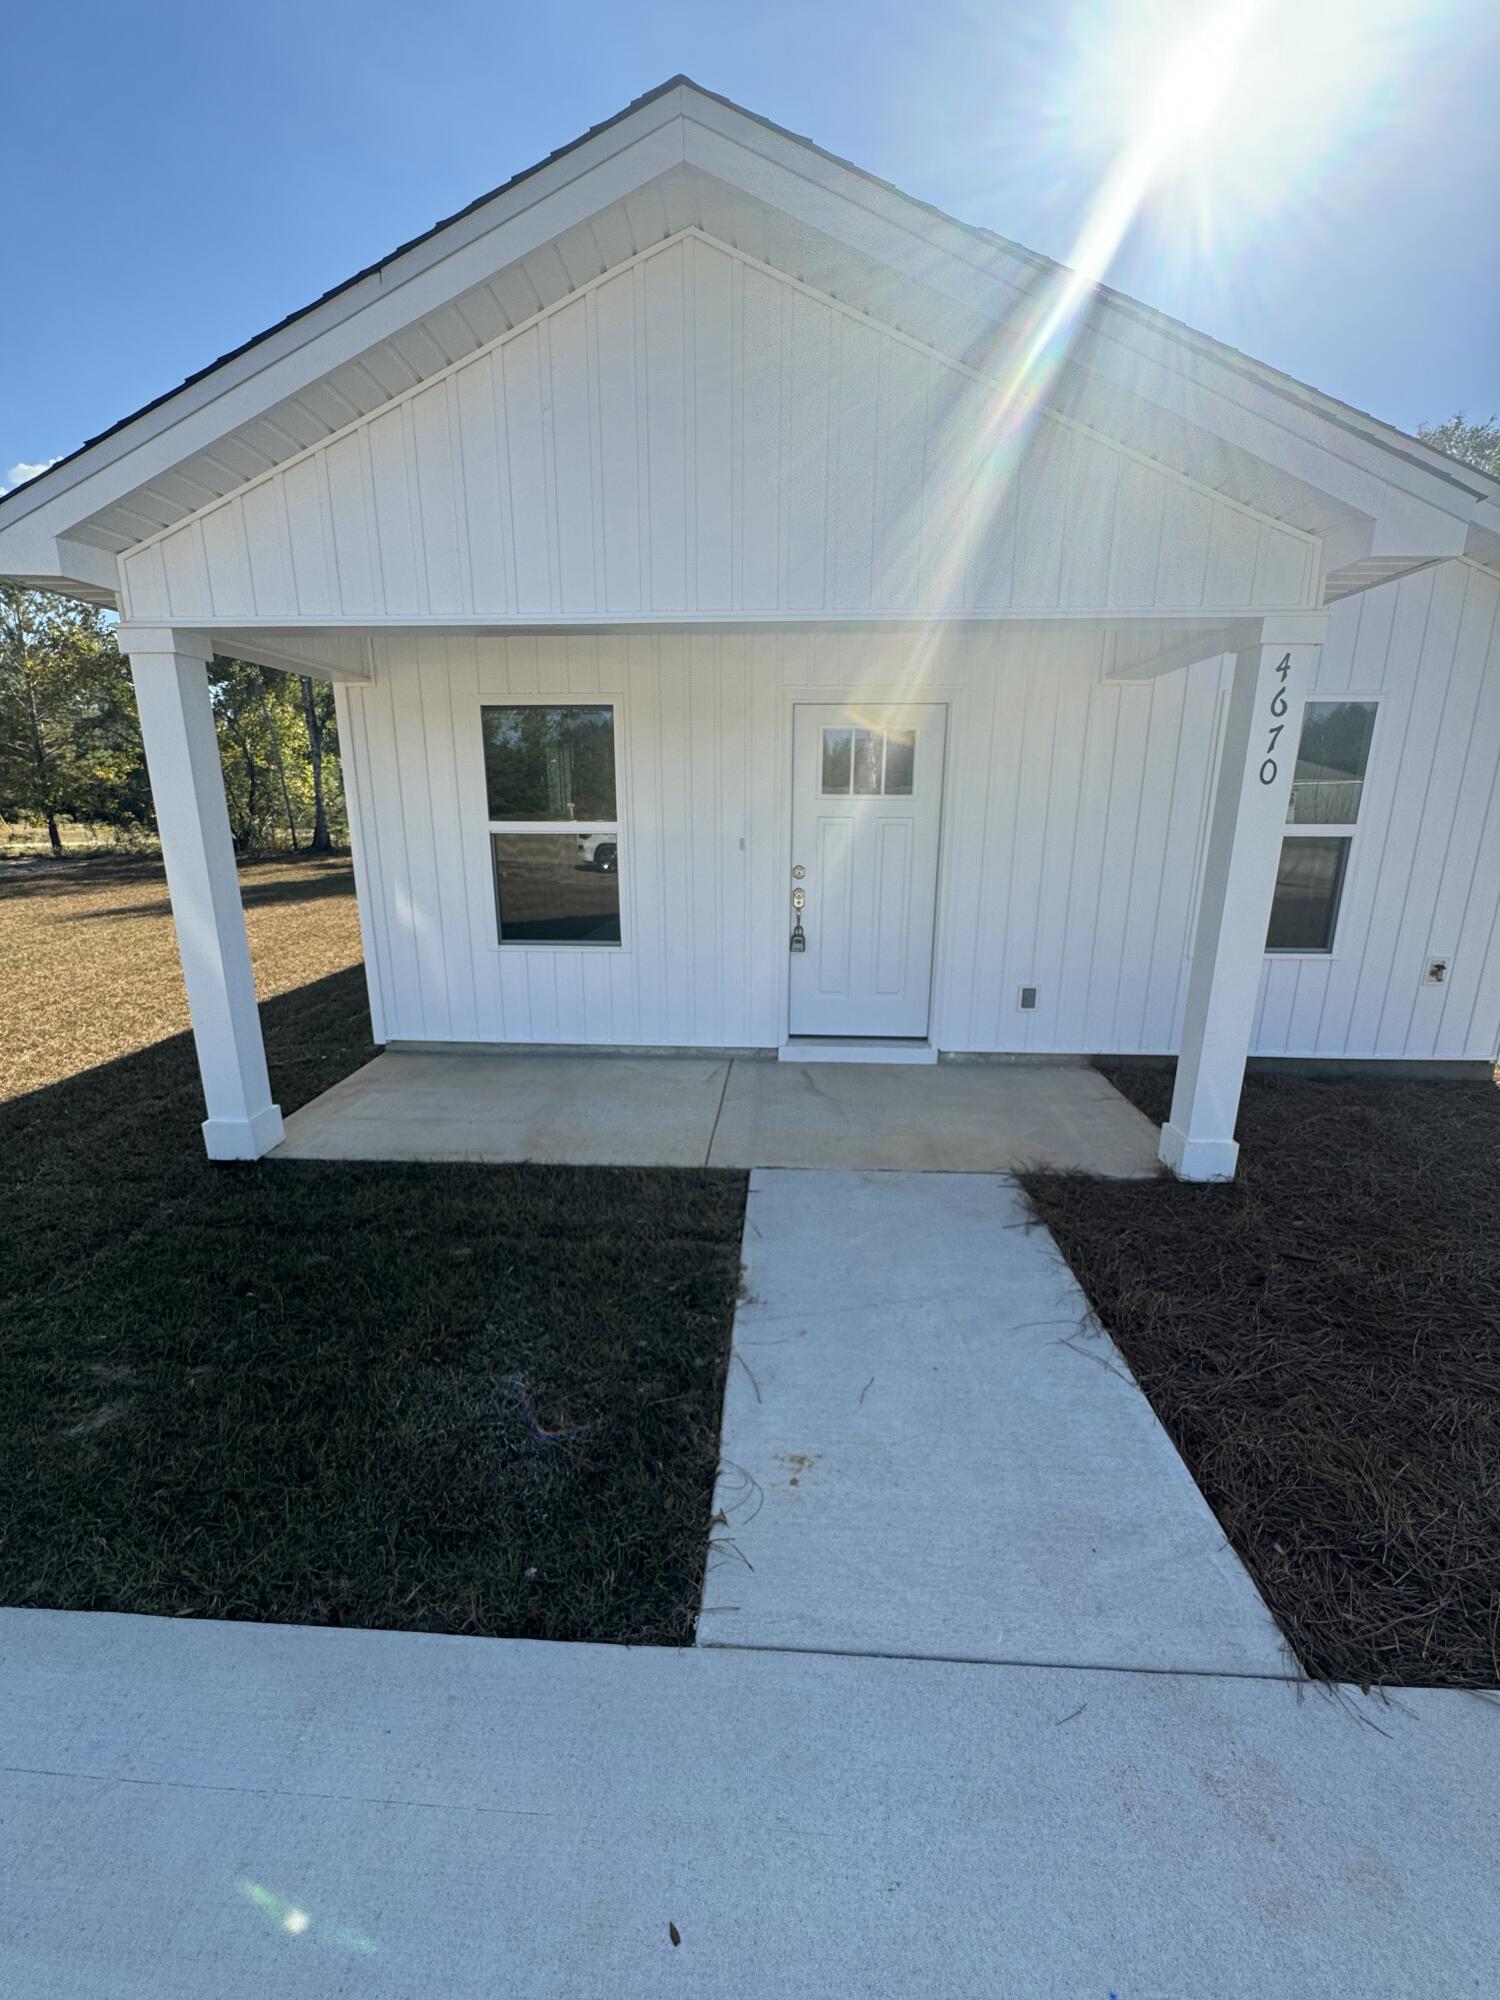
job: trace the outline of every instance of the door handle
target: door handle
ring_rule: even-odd
[[[806,949],[806,939],[802,921],[802,914],[806,901],[806,891],[799,886],[792,892],[793,926],[789,941],[789,951],[793,953],[803,953]]]

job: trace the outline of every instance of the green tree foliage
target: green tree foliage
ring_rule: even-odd
[[[46,824],[53,853],[63,853],[62,821],[81,820],[132,828],[144,827],[150,816],[150,800],[129,672],[100,611],[63,599],[0,583],[0,815]]]
[[[211,667],[211,682],[220,739],[231,828],[236,845],[242,852],[284,846],[321,852],[348,841],[342,788],[328,779],[338,749],[331,688],[245,662],[217,658]]]
[[[155,824],[129,665],[119,652],[108,615],[56,596],[0,583],[0,819],[46,825],[54,854],[65,852],[64,828],[69,821],[146,832]],[[347,818],[339,776],[337,730],[331,686],[222,658],[211,665],[210,678],[232,833],[241,851],[287,848],[325,851],[348,842]]]
[[[1484,421],[1468,422],[1463,411],[1457,411],[1446,422],[1419,427],[1417,435],[1425,442],[1454,458],[1496,477],[1500,477],[1500,419],[1493,417]]]

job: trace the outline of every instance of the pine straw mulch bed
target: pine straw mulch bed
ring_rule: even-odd
[[[0,1604],[645,1643],[691,1641],[705,1560],[746,1181],[737,1173],[277,1162],[213,1167],[200,1154],[201,1101],[190,1037],[171,1033],[182,997],[175,966],[157,971],[160,867],[133,863],[0,886],[0,952],[12,936],[72,991],[12,982],[3,1012],[21,1027],[28,1071],[52,1079],[0,1106]],[[274,1089],[288,1111],[372,1056],[361,968],[309,976],[346,958],[354,912],[321,863],[245,871],[262,993],[300,971],[307,982],[261,1003]],[[112,1033],[135,1051],[83,1067]],[[56,936],[39,935],[49,899]]]
[[[1170,1434],[1310,1677],[1368,1685],[1500,1687],[1500,1093],[1491,1082],[1306,1080],[1254,1074],[1245,1083],[1239,1180],[1207,1187],[1038,1173],[1024,1176],[1026,1189]],[[1170,1074],[1099,1066],[1152,1119],[1166,1117]]]

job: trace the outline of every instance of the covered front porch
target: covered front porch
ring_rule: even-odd
[[[1306,612],[1259,619],[1082,618],[859,630],[810,621],[725,637],[689,632],[357,636],[327,628],[285,634],[122,624],[134,668],[207,1103],[209,1155],[1001,1171],[1037,1166],[1135,1175],[1160,1159],[1185,1179],[1228,1178],[1293,761],[1277,740],[1296,726],[1327,616]],[[210,709],[206,662],[216,650],[325,673],[337,682],[374,1037],[389,1053],[283,1125],[265,1068]],[[909,881],[891,907],[917,913],[901,973],[920,1013],[884,1035],[808,1035],[788,1010],[788,977],[814,965],[800,950],[806,886],[826,936],[838,855],[816,828],[834,817],[811,769],[816,822],[794,830],[806,761],[791,754],[806,714],[911,721],[934,753],[884,821],[856,813],[873,885],[923,813],[929,873],[925,914]],[[613,733],[611,785],[619,784],[604,882],[624,913],[610,944],[498,935],[480,720],[584,698]],[[1178,1050],[1178,1096],[1161,1137],[1087,1063],[1091,1053]],[[1202,806],[1173,807],[1150,783],[1155,742],[1171,733]],[[1041,773],[1018,739],[1038,709],[1078,761]],[[1152,958],[1131,909],[1146,900],[1181,942]],[[884,949],[866,953],[872,992],[889,976]],[[1136,726],[1161,708],[1165,727],[1143,741]],[[1088,747],[1113,738],[1108,768]],[[1198,662],[1191,701],[1178,685]]]
[[[879,1169],[963,1173],[1012,1172],[1034,1166],[1129,1178],[1157,1171],[1158,1129],[1087,1062],[947,1062],[934,1065],[775,1062],[754,1056],[515,1053],[390,1050],[288,1117],[276,1159],[513,1162],[572,1165]]]

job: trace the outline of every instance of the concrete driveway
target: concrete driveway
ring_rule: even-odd
[[[1500,1713],[1470,1696],[1428,1693],[1384,1706],[1251,1679],[711,1651],[676,1652],[30,1612],[0,1612],[0,1990],[17,2000],[414,2000],[541,2000],[787,2000],[942,1995],[945,2000],[1285,2000],[1292,1995],[1388,2000],[1491,1993],[1500,1952]]]

